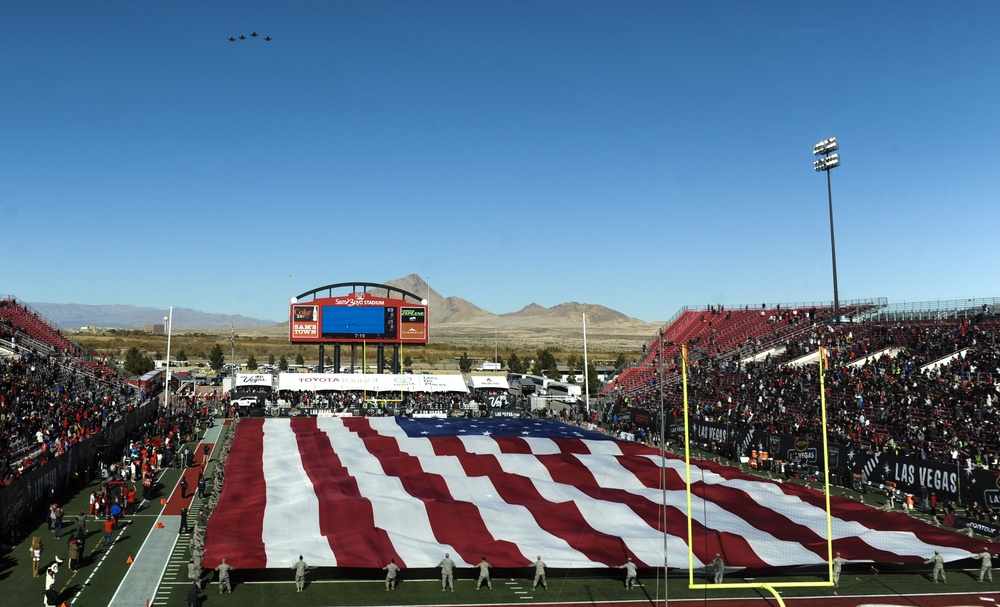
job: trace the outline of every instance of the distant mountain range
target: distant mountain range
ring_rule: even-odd
[[[444,297],[436,292],[418,275],[412,274],[403,278],[386,281],[385,284],[428,299],[432,324],[437,325],[505,327],[510,326],[575,326],[581,323],[582,314],[586,313],[588,324],[607,326],[640,327],[652,325],[603,306],[570,302],[548,308],[532,303],[514,313],[494,314],[458,297]],[[42,303],[27,304],[61,328],[70,329],[92,326],[103,328],[141,329],[150,324],[161,324],[168,310],[127,305],[97,305]],[[204,328],[211,329],[229,327],[232,323],[237,327],[271,327],[288,323],[237,315],[213,314],[185,308],[173,307],[173,326],[178,329]]]
[[[566,324],[577,326],[581,324],[582,314],[586,312],[588,324],[642,326],[650,324],[641,320],[632,318],[612,309],[600,305],[569,302],[548,308],[532,303],[515,312],[502,314],[495,314],[483,309],[464,299],[457,297],[443,297],[437,293],[418,275],[412,274],[400,279],[386,281],[385,284],[428,298],[432,323],[436,325],[453,325],[464,324],[496,327],[534,325],[561,325]]]
[[[129,305],[97,305],[42,303],[28,303],[27,305],[61,328],[70,329],[92,326],[103,328],[141,329],[150,324],[162,324],[164,316],[168,316],[168,310],[149,307],[140,307]],[[247,317],[239,315],[211,314],[183,307],[173,307],[173,322],[175,329],[206,328],[221,328],[233,325],[240,327],[270,327],[276,325],[275,321]]]

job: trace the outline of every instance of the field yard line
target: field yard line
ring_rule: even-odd
[[[156,532],[173,533],[166,530],[176,528],[179,524],[179,517],[175,516],[166,517],[162,515],[165,505],[163,505],[160,510],[161,514],[157,516],[158,520],[164,523],[164,528],[161,530],[157,530],[155,524],[151,527],[138,552],[134,560],[144,564],[148,560],[155,560],[148,554],[144,556],[143,553],[147,549],[147,545],[156,552],[156,556],[162,556],[163,549],[166,544],[162,541],[157,544],[156,540],[162,539],[162,534],[159,538]],[[136,567],[134,562],[122,579],[119,585],[109,603],[109,607],[114,606],[120,594],[128,594],[130,590],[134,594],[136,589],[134,586],[123,592],[123,590],[133,573],[137,576],[149,574],[140,573],[142,567]],[[167,566],[170,554],[172,554],[174,545],[176,545],[179,534],[173,535],[173,537],[166,552],[166,558],[163,559],[163,564],[153,586],[152,591],[147,598],[151,600],[155,597],[157,587],[162,578]],[[132,597],[128,597],[122,604],[133,605],[138,603],[133,602]],[[157,480],[158,482],[166,474],[167,470],[164,469]],[[179,477],[177,482],[171,491],[176,490],[176,486],[180,481]],[[172,524],[168,528],[168,522]],[[149,543],[153,540],[154,544]],[[151,504],[155,502],[150,501]]]
[[[129,521],[125,521],[119,530],[118,534],[110,546],[104,552],[78,591],[68,600],[69,604],[74,604],[82,591],[87,587],[110,553],[121,536],[131,524]],[[75,578],[78,572],[73,572],[73,574],[67,579],[60,592],[61,595]],[[101,544],[97,544],[90,552],[93,554]],[[103,540],[103,531],[101,533]]]

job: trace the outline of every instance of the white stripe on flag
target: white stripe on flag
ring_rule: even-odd
[[[780,487],[770,483],[724,478],[713,472],[704,470],[704,480],[705,484],[719,484],[746,492],[749,499],[792,520],[806,523],[818,534],[825,537],[826,531],[825,511],[781,491]],[[968,558],[968,551],[928,544],[910,532],[871,529],[855,521],[843,520],[834,516],[832,520],[832,539],[858,538],[873,548],[892,553],[919,556],[931,554],[937,549],[947,559]],[[683,473],[683,461],[672,463],[672,467]],[[779,564],[787,563],[788,555],[780,554]],[[803,560],[802,563],[823,562],[824,558],[814,557],[813,561]],[[714,526],[719,527],[718,522],[713,522]],[[701,469],[697,471],[700,479]]]
[[[536,556],[545,555],[544,561],[552,567],[605,567],[603,563],[594,562],[584,554],[574,549],[563,539],[551,534],[540,527],[530,511],[521,505],[508,504],[497,497],[497,490],[489,479],[484,477],[469,477],[455,457],[436,455],[428,439],[410,439],[391,418],[374,418],[370,420],[372,427],[384,435],[396,438],[401,451],[417,458],[425,473],[441,475],[454,498],[473,504],[479,511],[488,529],[496,540],[506,540],[515,544],[528,561],[533,561]],[[499,453],[496,441],[482,437],[466,437],[461,437],[463,444],[476,449],[477,453]],[[526,462],[537,464],[537,459],[532,456],[522,456]],[[531,439],[539,443],[556,444],[548,439]],[[661,550],[656,559],[663,559]]]
[[[553,481],[547,468],[533,455],[515,454],[504,454],[496,456],[504,472],[529,478],[540,495],[552,503],[573,502],[581,514],[594,529],[609,535],[620,537],[623,543],[642,561],[648,563],[657,563],[663,560],[663,539],[659,531],[651,527],[626,504],[594,499],[572,486]],[[597,466],[606,468],[614,459],[606,456],[575,455],[576,459],[585,464],[594,464],[597,458],[603,461]],[[581,567],[587,561],[558,566]],[[658,493],[652,501],[656,504],[660,503]]]
[[[552,437],[550,427],[500,428],[496,437],[482,433],[488,424],[444,422],[439,426],[391,418],[338,419],[246,420],[246,436],[237,435],[235,450],[261,458],[246,463],[263,476],[237,474],[221,500],[214,536],[211,523],[206,555],[209,564],[221,554],[236,554],[245,540],[247,567],[288,567],[300,553],[310,565],[375,567],[384,554],[394,554],[407,568],[434,567],[446,551],[462,566],[473,565],[484,551],[503,566],[527,566],[540,554],[551,567],[596,568],[619,565],[627,554],[642,564],[657,566],[663,562],[663,490],[659,487],[660,455],[638,446],[588,438],[535,438],[526,435],[534,430]],[[826,551],[826,525],[822,496],[804,488],[758,480],[726,467],[692,464],[695,567],[702,567],[718,549],[732,566],[821,564]],[[950,561],[968,557],[971,541],[914,521],[898,513],[881,513],[848,500],[834,498],[834,547],[852,561],[921,562],[936,549]],[[668,536],[667,547],[672,567],[687,568],[685,470],[683,459],[666,458]]]
[[[303,467],[294,432],[290,429],[290,419],[275,419],[264,425],[263,446],[264,451],[263,464],[264,481],[266,489],[266,505],[263,522],[262,539],[269,563],[284,563],[301,554],[307,563],[336,563],[336,558],[325,536],[321,535],[318,500],[312,482]]]
[[[385,531],[402,560],[412,567],[412,563],[427,563],[429,558],[440,558],[444,552],[451,552],[456,563],[463,564],[454,548],[443,544],[435,538],[424,504],[407,493],[398,478],[386,475],[379,460],[367,450],[358,435],[345,428],[341,418],[318,418],[317,428],[328,435],[343,466],[355,480],[361,493],[371,504],[376,527]]]

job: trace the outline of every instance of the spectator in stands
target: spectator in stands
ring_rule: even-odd
[[[956,461],[964,465],[995,466],[1000,448],[1000,430],[994,404],[998,399],[995,380],[1000,373],[1000,348],[995,344],[1000,322],[983,318],[972,320],[902,323],[853,323],[845,328],[816,322],[792,338],[772,341],[774,355],[754,361],[737,351],[730,357],[710,356],[693,347],[688,355],[689,401],[700,420],[739,424],[752,422],[771,431],[809,438],[819,436],[820,427],[816,395],[817,381],[815,365],[784,365],[823,346],[827,351],[826,393],[829,428],[836,442],[864,449],[879,450],[936,461]],[[659,409],[660,392],[656,373],[647,384],[616,393],[612,414],[634,408]],[[676,363],[665,373],[667,405],[680,414],[680,384]],[[781,311],[782,322],[804,317],[820,320],[815,312],[796,314]],[[621,432],[642,433],[619,422]],[[618,421],[631,417],[619,414]]]

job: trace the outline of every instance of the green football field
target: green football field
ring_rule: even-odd
[[[291,569],[284,575],[272,580],[254,580],[239,572],[233,573],[233,593],[220,595],[211,572],[204,573],[201,603],[208,606],[273,607],[279,605],[323,606],[342,605],[440,605],[542,603],[598,603],[639,602],[652,605],[667,601],[733,599],[740,605],[773,605],[776,599],[760,590],[689,590],[687,575],[679,574],[665,586],[660,572],[641,571],[639,588],[626,590],[618,571],[610,570],[607,575],[591,578],[549,576],[547,589],[532,590],[532,571],[525,569],[523,577],[495,577],[492,590],[477,590],[472,569],[457,573],[454,592],[442,592],[439,579],[402,572],[397,589],[386,592],[381,571],[372,571],[362,579],[310,580],[303,593],[296,592]],[[115,532],[112,546],[101,547],[103,532],[100,521],[89,520],[86,546],[81,569],[72,573],[64,563],[55,581],[61,599],[71,606],[99,606],[124,604],[116,593],[129,594],[122,587],[126,574],[150,534],[176,534],[176,530],[158,529],[154,525],[163,507],[158,499],[145,503]],[[996,585],[978,583],[978,570],[948,569],[948,585],[933,585],[927,571],[917,574],[882,571],[876,576],[867,565],[855,571],[848,564],[842,576],[837,598],[859,597],[849,604],[836,600],[833,588],[782,590],[782,597],[828,597],[838,604],[939,605],[938,600],[953,593],[974,593],[974,604],[966,596],[954,604],[995,605],[1000,599],[1000,579]],[[66,517],[62,538],[57,540],[40,517],[37,526],[13,548],[6,547],[0,561],[0,607],[41,606],[44,576],[33,578],[29,554],[30,536],[42,536],[45,547],[42,559],[43,569],[57,555],[66,559],[66,541],[73,528],[74,516],[88,507],[88,495],[100,485],[97,481],[79,491],[64,506]],[[179,537],[170,560],[160,575],[156,592],[148,598],[148,605],[186,607],[188,544]],[[168,495],[179,481],[181,470],[168,469],[158,480]],[[767,582],[792,581],[824,581],[817,577],[767,578]],[[858,499],[858,495],[837,487],[834,493]],[[730,573],[726,582],[763,581],[747,580]],[[211,478],[213,461],[209,463],[206,478]]]

